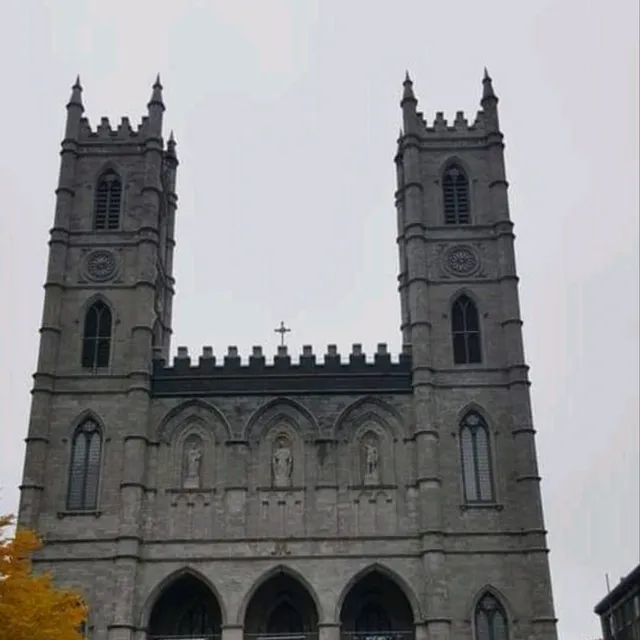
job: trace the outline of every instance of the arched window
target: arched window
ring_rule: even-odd
[[[461,167],[456,164],[453,164],[448,167],[443,176],[442,182],[445,224],[468,224],[470,220],[469,195],[469,185],[467,177]]]
[[[110,355],[112,324],[112,315],[108,306],[103,301],[99,300],[90,306],[85,315],[82,354],[82,367],[93,370],[108,367]]]
[[[488,593],[481,598],[476,607],[475,616],[475,620],[476,640],[508,640],[508,629],[506,613],[499,601],[492,594]]]
[[[495,499],[490,447],[490,434],[487,424],[480,415],[474,412],[470,412],[463,419],[460,426],[460,441],[465,502],[470,503],[492,503]]]
[[[94,220],[94,230],[117,230],[120,225],[120,216],[122,189],[122,184],[120,179],[114,170],[107,170],[100,178],[97,185],[95,197]]]
[[[480,339],[480,326],[478,310],[474,302],[467,295],[461,295],[453,302],[451,314],[451,325],[454,361],[455,364],[468,364],[481,363],[482,359]]]
[[[67,501],[67,509],[73,511],[96,510],[97,502],[101,462],[102,436],[98,425],[94,420],[90,419],[82,423],[75,431],[72,442]]]

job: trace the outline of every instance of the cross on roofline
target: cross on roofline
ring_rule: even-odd
[[[279,333],[281,338],[281,346],[284,346],[284,342],[285,334],[291,331],[291,329],[286,327],[284,321],[281,321],[279,328],[274,329],[274,332]]]

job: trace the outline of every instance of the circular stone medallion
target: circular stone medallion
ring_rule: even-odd
[[[98,281],[105,281],[111,278],[115,275],[117,268],[117,260],[115,255],[111,251],[105,250],[94,250],[86,257],[86,274],[91,280]]]
[[[445,266],[448,271],[454,275],[459,276],[467,276],[472,274],[479,269],[480,263],[477,254],[471,247],[464,245],[459,245],[450,248],[446,253],[445,258]]]

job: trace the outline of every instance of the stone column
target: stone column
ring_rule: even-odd
[[[318,640],[340,640],[340,624],[336,623],[322,623],[318,625]]]
[[[239,625],[234,625],[228,624],[222,626],[222,631],[221,640],[243,640],[244,632],[243,626]]]

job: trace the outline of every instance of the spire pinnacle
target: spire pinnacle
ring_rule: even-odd
[[[413,90],[413,84],[409,74],[408,69],[405,74],[405,79],[403,83],[404,90],[403,91],[403,96],[402,101],[411,100],[415,101],[415,96]]]
[[[84,109],[81,96],[83,89],[80,80],[80,76],[78,74],[72,88],[71,96],[67,107],[73,106],[79,106],[83,111]]]
[[[171,130],[168,140],[167,145],[167,152],[169,156],[175,157],[176,155],[176,143],[173,130]]]
[[[497,99],[492,84],[492,79],[486,67],[484,67],[483,88],[482,101],[489,99]]]
[[[158,73],[155,81],[152,87],[152,93],[150,101],[148,106],[151,106],[152,104],[156,104],[164,106],[163,101],[162,91],[163,87],[160,80],[160,74]]]

